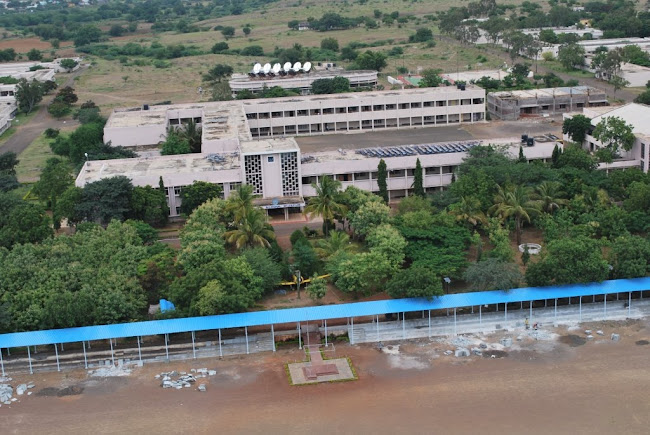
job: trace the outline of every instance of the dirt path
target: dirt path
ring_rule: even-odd
[[[504,358],[459,358],[441,355],[449,346],[436,341],[402,342],[397,352],[380,352],[372,346],[338,346],[337,355],[351,358],[359,376],[359,381],[299,387],[289,387],[283,363],[304,359],[304,352],[294,348],[266,354],[147,365],[126,378],[87,378],[84,371],[39,374],[14,381],[35,381],[34,395],[0,409],[0,424],[5,433],[237,433],[323,433],[434,433],[439,431],[464,434],[486,433],[577,434],[646,433],[650,418],[648,391],[650,387],[649,346],[635,343],[649,337],[648,321],[628,323],[627,327],[610,323],[596,326],[622,333],[620,343],[603,336],[578,347],[567,345],[563,339],[551,342],[535,341],[504,353]],[[181,391],[161,389],[153,376],[163,371],[186,370],[201,367],[216,368],[217,376],[207,379],[207,393],[199,393],[192,387]],[[46,387],[67,388],[61,397],[40,392]],[[559,334],[583,334],[558,330]]]
[[[47,112],[47,107],[55,95],[53,94],[48,96],[44,97],[35,116],[31,119],[29,123],[18,126],[15,133],[2,145],[1,150],[3,152],[12,151],[19,155],[37,138],[48,128],[56,128],[60,126],[61,121],[54,118]],[[74,79],[85,71],[86,67],[82,66],[76,71],[69,74],[65,83],[62,87],[74,85]],[[77,125],[78,121],[70,120],[68,125]]]

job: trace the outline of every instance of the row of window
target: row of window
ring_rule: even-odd
[[[196,125],[202,123],[202,117],[187,117],[185,118],[170,118],[169,120],[169,124],[172,125],[184,125],[188,124],[193,121]]]
[[[378,177],[378,172],[374,171],[375,172],[361,172],[331,175],[311,176],[302,177],[302,184],[305,185],[317,184],[324,177],[330,177],[342,182],[360,181],[367,180],[376,180]],[[451,174],[456,170],[456,166],[444,166],[440,167],[429,167],[423,168],[425,175],[430,175]],[[394,178],[414,177],[415,169],[397,169],[388,171],[388,178]]]
[[[247,113],[247,119],[264,119],[288,117],[336,114],[343,114],[363,112],[372,112],[388,110],[398,110],[415,109],[425,107],[439,107],[478,104],[484,104],[484,98],[476,98],[472,99],[449,100],[418,102],[394,104],[383,104],[345,107],[329,108],[320,109],[320,108],[301,110],[278,111],[257,113]]]

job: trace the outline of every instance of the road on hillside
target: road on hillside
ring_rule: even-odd
[[[55,94],[45,96],[41,102],[35,116],[26,124],[15,126],[17,130],[0,148],[2,152],[12,151],[19,155],[37,138],[48,128],[57,128],[61,126],[62,121],[53,118],[47,111],[47,107],[54,98]],[[87,67],[82,65],[78,70],[72,73],[68,74],[68,78],[63,86],[69,86],[73,87],[74,79],[82,73]],[[71,120],[66,122],[74,126],[79,123],[75,120]]]

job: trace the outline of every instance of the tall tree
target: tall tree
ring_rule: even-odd
[[[553,181],[544,181],[534,189],[536,190],[531,196],[539,209],[547,213],[551,214],[560,208],[560,206],[568,205],[568,200],[563,198],[564,194],[561,189],[561,183]]]
[[[467,197],[463,196],[460,201],[453,204],[449,207],[449,213],[457,218],[455,219],[469,224],[471,227],[475,227],[480,224],[485,224],[487,221],[485,214],[482,210],[480,200],[472,196]]]
[[[471,284],[472,290],[476,291],[497,290],[507,290],[518,287],[523,279],[522,275],[517,264],[505,262],[497,258],[488,258],[488,259],[475,263],[470,264],[463,275],[463,279]]]
[[[36,80],[30,82],[23,78],[17,83],[15,95],[18,106],[21,111],[25,113],[30,113],[43,98],[43,89],[41,83]]]
[[[194,183],[188,186],[184,186],[181,191],[181,213],[189,216],[196,208],[211,199],[220,197],[222,194],[222,189],[219,185],[202,181],[194,181]]]
[[[586,137],[587,132],[591,129],[591,119],[583,115],[579,114],[571,117],[566,118],[563,123],[562,130],[563,133],[568,135],[571,140],[581,145],[584,141]]]
[[[335,227],[334,220],[336,215],[343,215],[345,212],[345,206],[337,202],[337,194],[340,188],[341,184],[338,180],[335,180],[329,176],[321,176],[319,184],[312,183],[312,187],[316,189],[316,196],[311,198],[305,208],[304,213],[311,216],[315,215],[320,216],[323,220],[323,232],[325,236],[328,236],[331,229]]]
[[[60,218],[56,213],[56,203],[58,198],[73,184],[74,180],[68,162],[57,158],[51,158],[47,160],[45,167],[41,173],[39,181],[34,184],[32,192],[40,198],[50,203],[50,207],[53,212],[53,220],[55,228],[59,228]]]
[[[76,208],[77,212],[90,222],[96,222],[106,226],[113,219],[124,221],[130,211],[130,204],[133,188],[131,181],[127,177],[121,176],[103,179],[84,185],[81,201]]]
[[[253,193],[253,186],[245,184],[241,186],[235,192],[231,192],[230,196],[227,201],[226,210],[230,213],[232,213],[236,222],[240,221],[246,216],[253,207],[253,200],[255,196]]]
[[[620,148],[630,152],[636,139],[633,132],[633,126],[627,123],[621,118],[614,116],[610,116],[602,119],[597,125],[592,135],[605,146],[611,149],[612,152],[615,156]]]
[[[389,295],[394,298],[426,298],[430,299],[434,297],[443,295],[443,291],[441,277],[436,275],[434,271],[422,265],[415,265],[407,269],[400,270],[386,283],[386,289]]]
[[[383,199],[385,203],[388,203],[389,199],[387,185],[387,178],[388,174],[387,167],[385,162],[382,158],[378,164],[377,181],[379,192],[379,196]]]
[[[501,186],[497,186],[497,193],[494,200],[494,206],[490,209],[491,213],[505,220],[511,217],[515,219],[515,228],[517,245],[521,243],[521,233],[523,221],[530,222],[532,216],[538,213],[539,210],[536,204],[530,199],[531,191],[530,187],[508,185],[505,189]]]
[[[188,144],[192,153],[200,153],[202,144],[202,130],[192,119],[190,121],[177,131],[177,133],[181,140],[185,140]]]
[[[343,231],[331,231],[328,238],[317,240],[315,250],[320,258],[327,259],[340,253],[354,252],[356,246],[351,243],[349,235]]]
[[[415,195],[420,197],[424,197],[425,193],[423,185],[423,170],[419,159],[420,158],[416,159],[416,164],[414,174],[414,181],[413,186]]]
[[[271,225],[267,223],[265,214],[260,209],[254,208],[250,208],[238,220],[236,229],[229,231],[224,234],[226,241],[235,245],[239,249],[246,247],[254,247],[258,246],[265,247],[270,247],[270,241],[275,238],[274,230]]]

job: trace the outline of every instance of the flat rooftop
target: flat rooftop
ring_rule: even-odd
[[[630,103],[625,105],[617,107],[605,112],[598,116],[592,118],[591,123],[595,126],[604,118],[615,116],[621,118],[627,123],[633,125],[633,133],[644,136],[650,136],[650,106],[634,103]]]
[[[263,139],[244,142],[240,144],[242,154],[258,154],[282,152],[299,151],[298,145],[293,137],[287,137],[285,138]]]
[[[108,160],[90,161],[85,163],[77,179],[77,185],[82,185],[102,179],[117,176],[125,176],[133,180],[141,178],[155,178],[175,175],[180,173],[189,174],[194,174],[233,169],[238,169],[240,165],[240,160],[238,155],[234,153],[228,154],[188,154],[168,156]]]
[[[574,87],[565,87],[549,88],[525,90],[504,91],[489,93],[494,97],[505,99],[533,99],[541,97],[549,97],[551,98],[560,96],[581,95],[605,95],[605,92],[599,89],[589,86],[578,86]]]
[[[281,75],[256,77],[252,77],[246,74],[233,74],[229,82],[232,83],[270,82],[277,82],[301,79],[313,81],[314,80],[325,78],[333,78],[339,76],[348,78],[358,76],[364,76],[370,74],[378,75],[376,70],[347,70],[340,68],[342,69],[318,70],[313,70],[308,73],[303,73],[292,75],[288,74],[283,76]]]
[[[354,92],[335,94],[296,96],[262,99],[242,100],[243,106],[258,106],[264,104],[268,104],[294,102],[305,102],[335,100],[357,100],[365,98],[382,97],[399,96],[403,95],[442,94],[456,92],[464,92],[459,90],[455,86],[442,86],[433,88],[421,88],[397,90],[381,91]],[[482,88],[472,85],[467,85],[466,90],[483,90]]]

